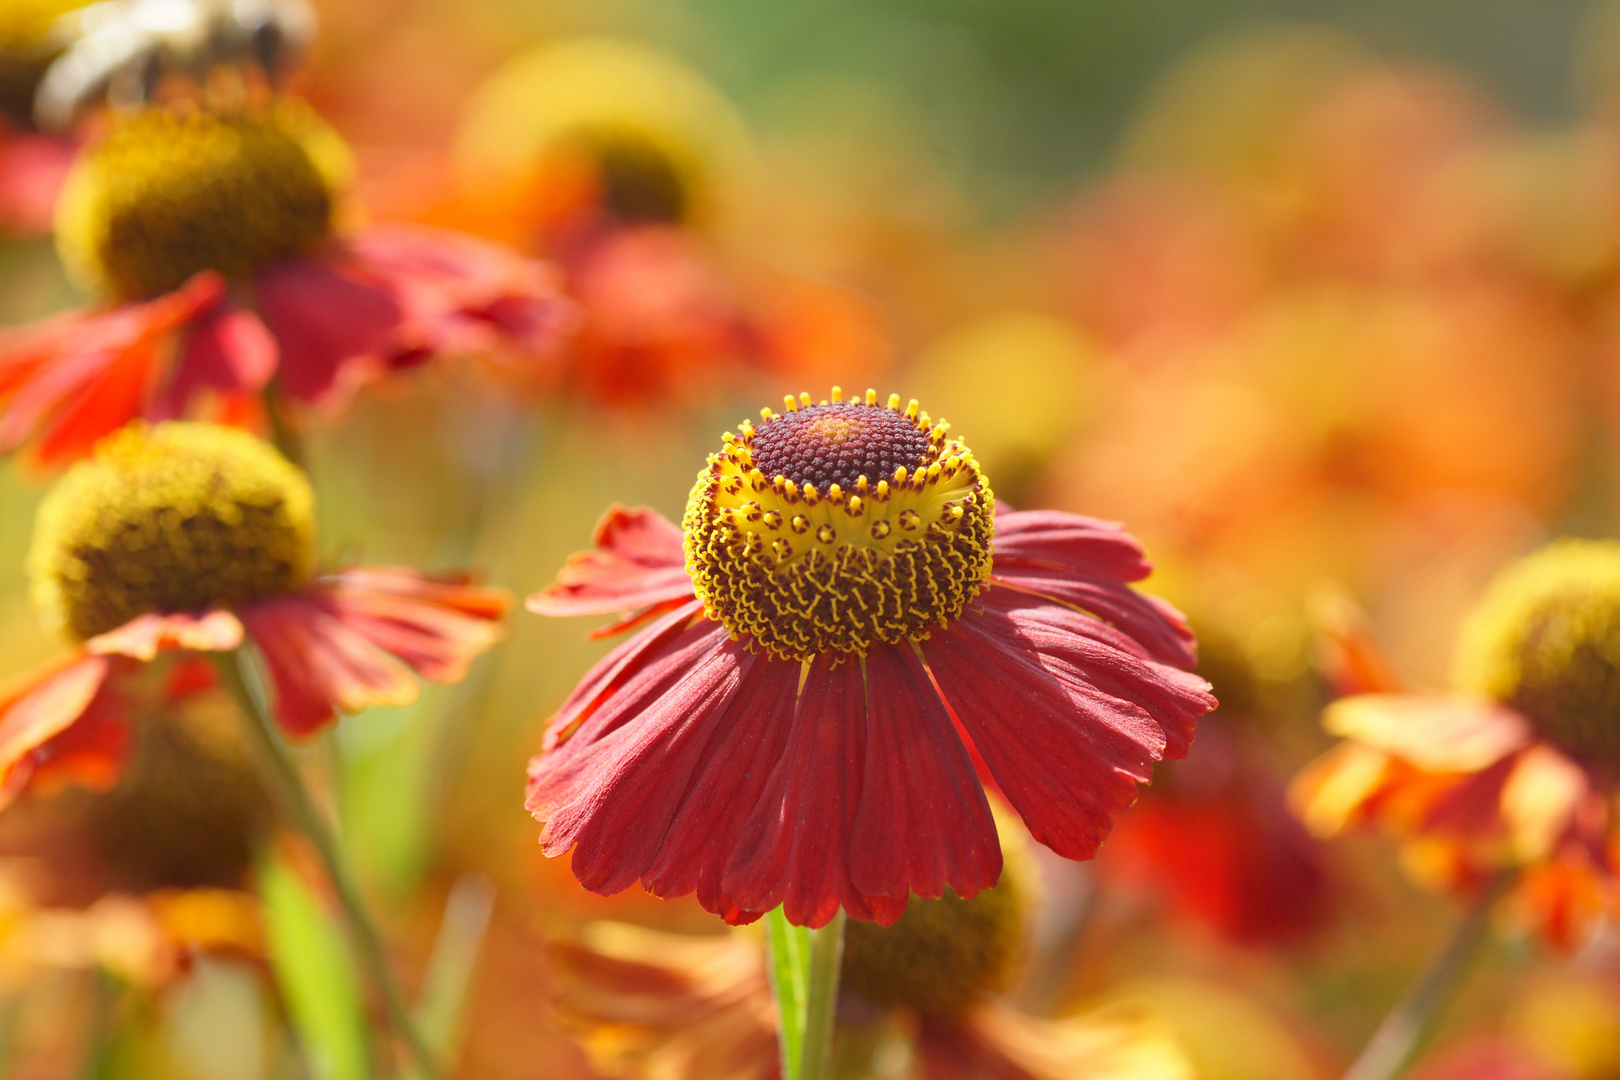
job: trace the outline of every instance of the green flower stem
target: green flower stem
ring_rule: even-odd
[[[261,698],[251,690],[242,670],[249,661],[247,655],[240,650],[214,658],[223,683],[245,715],[247,729],[261,776],[290,825],[307,839],[321,861],[339,900],[361,963],[369,971],[381,995],[391,1027],[405,1040],[421,1073],[431,1080],[441,1080],[444,1074],[411,1015],[404,996],[391,971],[381,936],[367,909],[330,828],[315,805]]]
[[[1491,913],[1515,875],[1504,871],[1487,886],[1405,994],[1378,1027],[1364,1049],[1344,1075],[1344,1080],[1393,1080],[1403,1074],[1438,1019],[1441,1010],[1459,986],[1489,928]]]
[[[824,1080],[830,1058],[847,915],[841,906],[827,926],[812,931],[807,984],[805,1022],[798,1080]]]

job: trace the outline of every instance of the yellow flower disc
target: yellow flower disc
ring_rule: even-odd
[[[875,643],[926,637],[930,627],[948,624],[980,590],[990,571],[995,499],[970,450],[912,403],[902,411],[896,395],[881,406],[870,389],[864,401],[844,403],[836,387],[830,402],[788,398],[784,415],[762,410],[762,423],[744,422],[699,474],[684,517],[686,566],[710,617],[781,658],[802,660],[821,653],[862,654]]]
[[[65,184],[57,209],[58,249],[67,268],[83,285],[120,300],[148,299],[174,289],[198,272],[210,268],[235,279],[248,276],[278,259],[310,248],[331,233],[341,154],[334,134],[307,109],[285,102],[268,111],[227,115],[149,107],[118,119],[105,137],[82,154]]]
[[[1620,542],[1563,540],[1530,555],[1499,574],[1463,629],[1454,668],[1458,688],[1506,702],[1526,715],[1544,738],[1586,763],[1620,769]]]
[[[167,423],[152,427],[133,425],[101,441],[91,458],[72,467],[45,498],[37,516],[29,564],[34,599],[48,622],[82,640],[108,632],[148,612],[190,612],[234,606],[293,589],[309,576],[314,565],[315,533],[312,491],[306,476],[270,446],[244,432],[207,424]]]
[[[999,884],[966,900],[949,891],[937,901],[913,897],[903,916],[890,927],[853,919],[847,924],[841,987],[875,1004],[913,1008],[924,1014],[950,1016],[965,1012],[989,994],[1006,988],[1014,972],[1025,934],[1025,914],[1030,900],[1019,859],[1009,857]]]

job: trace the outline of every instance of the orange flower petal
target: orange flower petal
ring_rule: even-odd
[[[31,756],[48,742],[65,731],[85,714],[107,677],[111,662],[102,657],[78,654],[0,702],[0,804],[16,796],[32,773]]]
[[[85,647],[94,655],[118,654],[150,662],[159,652],[173,649],[203,652],[225,652],[239,647],[243,639],[243,626],[235,615],[223,610],[200,614],[164,614],[152,613],[140,616],[123,626],[91,639]]]
[[[1532,736],[1525,719],[1512,710],[1485,700],[1461,697],[1390,694],[1362,694],[1334,701],[1324,712],[1323,727],[1327,732],[1378,748],[1421,769],[1436,772],[1470,772],[1486,767],[1527,744]]]

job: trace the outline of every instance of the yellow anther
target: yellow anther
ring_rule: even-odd
[[[762,420],[767,421],[771,420],[776,414],[768,407],[762,407],[760,413]]]
[[[784,407],[789,412],[794,412],[798,411],[799,405],[797,400],[791,395],[784,395]]]
[[[920,405],[918,400],[914,398],[909,401],[904,413],[908,419],[917,420]]]
[[[863,511],[863,502],[859,496],[851,496],[847,503],[848,513],[853,517],[859,517]]]
[[[897,485],[903,485],[907,482],[908,472],[906,466],[902,465],[897,467],[894,474],[894,478]]]
[[[807,392],[802,392],[800,395],[799,400],[801,407],[810,408],[813,404],[813,397]]]
[[[767,528],[774,530],[779,529],[782,523],[782,514],[778,511],[773,509],[765,512],[762,519]]]
[[[898,411],[900,400],[898,393],[892,393],[888,396],[886,407],[892,410]]]
[[[928,467],[926,475],[929,482],[932,482],[938,479],[942,471],[941,466],[937,461]]]
[[[881,503],[888,500],[890,493],[890,486],[886,480],[880,480],[877,485],[876,490],[876,497]]]
[[[841,487],[837,482],[833,482],[829,488],[827,495],[829,501],[836,502],[842,501],[843,497],[843,493]]]
[[[874,539],[881,540],[889,536],[891,530],[891,526],[887,520],[878,520],[873,523],[870,530],[871,534]]]
[[[807,530],[809,525],[808,519],[801,515],[794,515],[790,521],[790,527],[793,532],[802,536]]]
[[[837,403],[842,401],[842,391],[840,386],[834,385],[831,390],[831,401]]]
[[[916,529],[920,525],[921,519],[919,514],[915,511],[909,508],[902,511],[899,516],[899,521],[900,527],[904,530],[911,531]]]
[[[877,393],[874,388],[869,388],[865,391],[864,398],[865,404],[869,406],[875,406],[877,402]]]
[[[830,525],[824,524],[818,528],[816,535],[818,541],[824,544],[831,544],[837,537],[837,531]]]
[[[807,505],[813,507],[819,502],[819,496],[814,484],[805,483],[800,490],[801,494]]]

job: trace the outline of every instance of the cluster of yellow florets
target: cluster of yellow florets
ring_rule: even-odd
[[[1508,703],[1527,716],[1546,739],[1587,761],[1620,768],[1620,542],[1562,540],[1522,560],[1499,575],[1464,628],[1459,644],[1454,675],[1460,689]]]
[[[66,183],[57,210],[58,245],[66,267],[86,286],[121,300],[150,298],[174,289],[198,272],[210,268],[231,277],[245,276],[281,258],[307,249],[330,234],[336,201],[335,189],[345,165],[338,138],[309,110],[284,101],[272,109],[232,114],[151,108],[120,118],[107,136],[84,153]]]
[[[710,616],[779,657],[802,660],[821,653],[862,654],[875,643],[920,638],[958,615],[989,576],[994,525],[994,497],[970,450],[912,402],[902,410],[897,395],[880,405],[871,389],[861,402],[844,403],[837,387],[828,401],[787,398],[785,416],[764,409],[760,425],[745,421],[699,474],[684,519],[687,568]]]
[[[313,496],[307,477],[271,447],[245,432],[206,424],[170,423],[127,428],[99,443],[93,456],[70,470],[41,504],[29,559],[34,598],[48,622],[82,640],[110,631],[147,612],[185,612],[232,606],[292,589],[311,574],[315,552]]]

